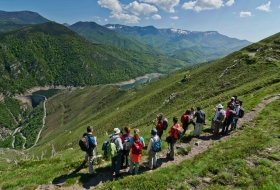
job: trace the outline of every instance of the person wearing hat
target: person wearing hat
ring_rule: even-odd
[[[225,111],[224,112],[222,104],[217,104],[219,105],[215,107],[217,108],[215,114],[213,121],[214,121],[214,127],[213,136],[217,136],[219,132],[219,129],[221,124],[224,120],[226,116]]]
[[[227,103],[227,107],[230,107],[228,106],[233,105],[234,107],[235,103],[235,97],[231,97],[231,101]]]
[[[121,175],[120,173],[122,154],[123,147],[121,139],[119,135],[120,135],[120,129],[118,128],[114,128],[114,133],[110,138],[110,142],[113,142],[116,146],[117,154],[116,156],[111,158],[111,159],[112,164],[111,169],[113,175],[115,172],[115,177],[119,177]]]
[[[160,139],[158,135],[157,136],[157,131],[156,129],[152,129],[150,132],[152,136],[150,139],[147,150],[147,152],[149,156],[149,162],[148,167],[151,171],[152,169],[157,167],[157,155],[156,157],[157,152],[155,152],[153,148],[155,143],[155,142],[160,141]]]

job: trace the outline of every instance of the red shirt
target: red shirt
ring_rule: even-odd
[[[169,134],[170,132],[170,136],[174,137],[175,130],[174,127],[177,128],[181,125],[177,124],[179,123],[175,124],[173,125],[175,126],[171,127]]]
[[[122,136],[120,137],[122,141],[123,144],[126,137],[132,138],[133,136],[130,134],[122,134],[124,135],[120,135]]]
[[[157,131],[161,131],[159,132],[163,131],[163,125],[164,125],[163,121],[159,120],[157,125],[156,126]]]

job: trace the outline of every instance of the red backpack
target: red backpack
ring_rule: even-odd
[[[143,144],[144,143],[140,142],[140,139],[138,139],[134,141],[132,145],[132,154],[142,154]]]

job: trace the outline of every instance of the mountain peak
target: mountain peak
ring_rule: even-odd
[[[16,23],[27,24],[38,24],[43,23],[51,21],[43,17],[39,14],[35,12],[29,11],[16,11],[12,12],[2,11],[0,9],[0,19],[3,20],[11,21]]]

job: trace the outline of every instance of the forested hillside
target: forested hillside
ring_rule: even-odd
[[[29,11],[18,11],[12,12],[0,11],[0,30],[1,32],[6,31],[17,29],[31,24],[38,24],[42,23],[49,22],[49,20],[43,17],[37,13]]]
[[[0,33],[0,92],[20,93],[31,87],[49,85],[82,86],[89,85],[104,84],[126,80],[152,72],[166,72],[174,67],[181,67],[186,66],[186,63],[175,59],[170,59],[116,47],[98,44],[93,44],[64,26],[53,22],[50,22],[42,24],[30,26],[10,32]]]
[[[151,54],[163,54],[163,52],[161,52],[157,49],[152,47],[152,46],[144,44],[132,38],[127,37],[118,33],[107,28],[97,24],[94,22],[78,22],[68,27],[87,39],[93,42],[101,43],[111,45],[128,49]]]

